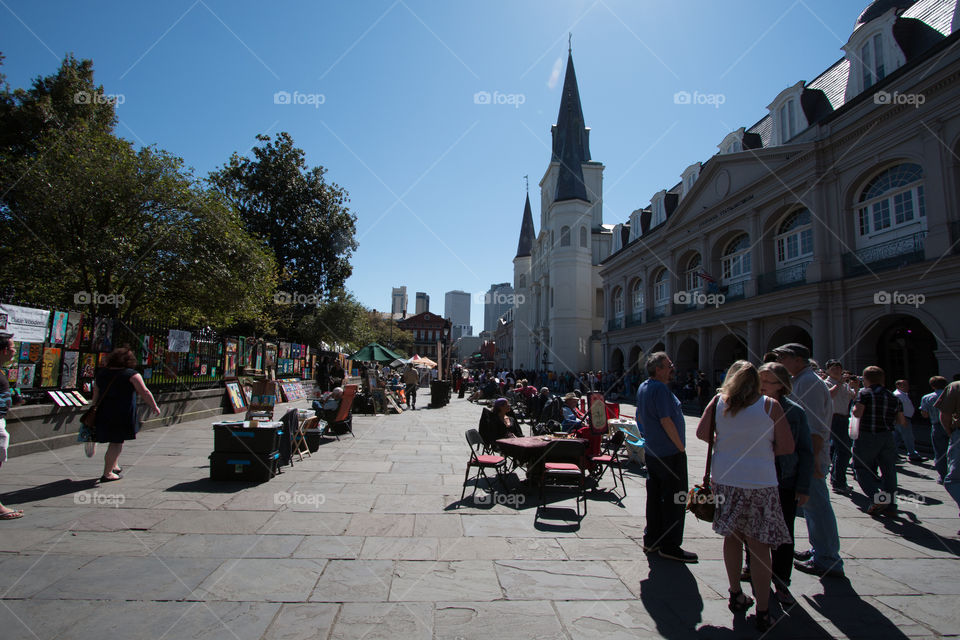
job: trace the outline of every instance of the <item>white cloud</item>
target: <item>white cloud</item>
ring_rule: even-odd
[[[552,90],[556,87],[559,81],[562,68],[562,57],[558,57],[555,62],[549,78],[547,82],[548,88]]]

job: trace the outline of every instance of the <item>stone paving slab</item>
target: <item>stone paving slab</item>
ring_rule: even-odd
[[[389,416],[355,416],[355,436],[331,441],[266,484],[212,483],[206,465],[212,442],[208,419],[149,431],[124,447],[124,480],[99,486],[100,458],[86,459],[79,447],[22,456],[5,462],[0,474],[0,501],[26,510],[24,519],[0,523],[0,638],[9,639],[144,637],[220,639],[275,638],[515,638],[757,637],[752,619],[729,613],[721,541],[708,524],[687,518],[683,545],[701,556],[698,565],[682,565],[644,554],[639,544],[644,528],[645,480],[632,466],[625,471],[626,493],[611,494],[609,475],[589,497],[588,515],[578,522],[569,494],[548,492],[548,508],[537,516],[537,492],[488,494],[483,485],[460,501],[467,450],[462,431],[477,426],[481,407],[456,398],[450,406]],[[927,638],[959,635],[960,544],[956,509],[927,463],[900,465],[900,511],[881,518],[866,517],[863,496],[831,496],[839,522],[847,580],[821,579],[795,572],[791,588],[800,603],[785,612],[772,605],[780,619],[770,638]],[[700,477],[706,448],[692,437],[696,419],[687,418],[690,480]],[[796,521],[797,548],[807,548],[805,521]]]

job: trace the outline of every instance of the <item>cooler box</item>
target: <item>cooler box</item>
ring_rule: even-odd
[[[327,427],[327,423],[321,420],[319,423],[317,428],[308,429],[304,431],[305,437],[305,441],[310,452],[314,453],[319,449],[322,439]]]
[[[282,430],[281,423],[262,423],[262,426],[245,426],[241,423],[226,423],[214,423],[213,427],[214,435],[214,452],[239,452],[265,454],[278,450]]]
[[[268,481],[277,474],[279,463],[279,452],[275,451],[264,454],[255,454],[247,452],[224,452],[214,451],[210,456],[210,480],[219,481],[263,482]]]

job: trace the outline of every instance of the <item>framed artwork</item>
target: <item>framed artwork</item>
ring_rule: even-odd
[[[226,381],[225,384],[229,400],[233,413],[240,413],[246,410],[247,406],[247,402],[244,394],[240,387],[240,382],[233,380],[235,381]]]
[[[49,339],[50,344],[61,345],[64,343],[67,328],[68,318],[67,312],[55,311],[53,314],[53,319]]]
[[[42,358],[43,346],[41,343],[30,343],[28,346],[28,356],[26,360],[31,363],[36,364],[40,363]]]
[[[112,350],[113,328],[113,321],[109,318],[96,318],[94,325],[94,329],[92,347],[93,351],[105,353]]]
[[[183,331],[170,329],[168,335],[168,350],[172,352],[183,353],[189,352],[190,349],[191,335],[190,331]]]
[[[11,367],[7,370],[7,379],[9,384],[15,386],[19,381],[19,367],[15,365]]]
[[[25,388],[33,388],[35,377],[35,368],[36,364],[30,364],[21,364],[19,367],[19,377],[18,386]]]
[[[147,367],[145,368],[144,368],[142,376],[144,380],[148,380],[152,378],[152,374],[153,370],[151,367]]]
[[[62,349],[54,347],[48,347],[43,354],[43,365],[41,371],[41,387],[47,387],[58,386],[62,354]]]
[[[24,362],[29,361],[30,351],[30,343],[24,342],[20,342],[19,355],[18,360]]]
[[[231,378],[236,376],[237,365],[238,343],[236,340],[228,339],[225,342],[224,373],[224,377]]]
[[[75,351],[67,351],[63,353],[63,363],[60,386],[63,389],[76,389],[79,364],[79,353]]]
[[[607,432],[606,406],[603,394],[599,393],[590,393],[588,397],[589,407],[589,413],[593,430],[595,433]]]
[[[96,361],[96,354],[90,353],[82,354],[80,361],[80,378],[93,378],[95,373]]]
[[[68,315],[63,344],[65,349],[77,350],[80,346],[82,331],[83,314],[79,312],[70,312]]]

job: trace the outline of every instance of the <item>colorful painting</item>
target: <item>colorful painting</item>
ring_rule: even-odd
[[[230,378],[236,376],[237,364],[238,342],[227,338],[225,348],[224,371],[224,377]]]
[[[109,318],[96,318],[93,337],[92,350],[98,352],[106,353],[112,351],[113,325],[113,321]]]
[[[95,373],[96,361],[96,354],[86,353],[81,357],[80,376],[82,378],[93,378]]]
[[[29,388],[33,387],[35,376],[35,364],[21,364],[19,367],[19,375],[18,386],[24,388]]]
[[[53,314],[53,320],[50,331],[49,342],[52,344],[61,345],[63,344],[66,333],[68,318],[67,312],[55,311]]]
[[[79,363],[79,353],[75,351],[66,351],[63,355],[63,363],[60,387],[64,389],[72,389],[76,388]]]
[[[240,413],[246,409],[246,398],[241,390],[238,382],[234,381],[229,381],[225,383],[228,394],[229,401],[234,413]]]
[[[16,385],[19,381],[19,366],[13,366],[8,369],[7,374],[7,378],[8,382],[12,385]]]
[[[70,312],[68,316],[63,344],[65,349],[70,349],[74,350],[79,349],[81,340],[83,318],[83,314],[79,312]]]
[[[20,344],[18,361],[29,362],[30,343],[24,342],[18,343]]]
[[[29,349],[28,356],[26,360],[31,363],[36,364],[40,363],[42,358],[43,347],[42,343],[29,343]]]
[[[97,356],[97,367],[106,367],[108,359],[108,353],[98,353]]]
[[[183,331],[170,329],[168,335],[168,350],[172,352],[181,353],[186,353],[190,351],[191,333],[188,331]]]
[[[43,365],[41,371],[41,386],[44,387],[58,386],[62,354],[62,349],[53,347],[49,347],[44,350],[43,357]]]

